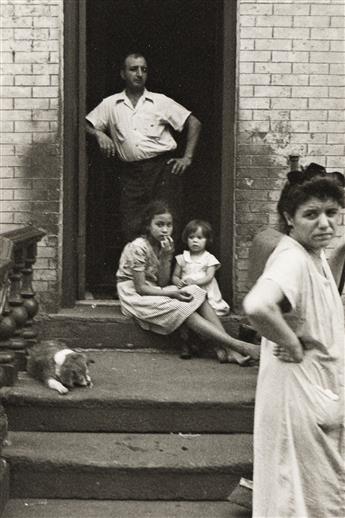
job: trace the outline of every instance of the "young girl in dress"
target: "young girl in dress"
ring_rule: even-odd
[[[195,284],[204,289],[207,293],[207,299],[210,305],[218,316],[224,316],[229,314],[230,308],[226,301],[223,300],[215,275],[216,271],[221,267],[220,262],[206,249],[212,244],[213,236],[211,225],[205,221],[196,219],[189,222],[184,229],[182,235],[182,242],[186,244],[188,249],[176,257],[176,264],[172,279],[174,284],[178,287],[181,288],[191,284]]]
[[[180,288],[174,285],[169,285],[171,266],[174,249],[174,243],[172,238],[173,226],[173,218],[170,210],[164,201],[154,201],[147,208],[142,217],[141,235],[126,245],[122,253],[117,274],[117,289],[122,311],[126,315],[134,317],[141,327],[163,335],[167,335],[184,325],[206,340],[212,340],[217,348],[217,356],[220,361],[236,361],[240,363],[247,360],[243,356],[248,356],[257,360],[259,356],[259,346],[236,339],[227,334],[217,316],[206,300],[206,291],[196,285],[190,285]]]

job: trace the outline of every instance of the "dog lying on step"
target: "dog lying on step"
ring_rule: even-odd
[[[55,340],[47,340],[41,342],[30,349],[27,364],[27,372],[34,378],[42,382],[48,387],[62,394],[68,393],[74,386],[91,387],[92,385],[91,379],[89,373],[88,364],[92,362],[87,359],[86,355],[68,348],[63,344]]]

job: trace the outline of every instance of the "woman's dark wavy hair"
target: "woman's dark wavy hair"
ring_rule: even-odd
[[[188,241],[188,237],[196,232],[198,228],[201,228],[203,235],[206,239],[206,248],[212,245],[213,239],[213,231],[211,225],[206,221],[199,219],[194,219],[189,222],[185,227],[182,233],[182,242],[187,245]]]
[[[140,221],[137,227],[136,231],[136,235],[147,235],[152,219],[157,215],[164,214],[168,213],[172,215],[173,219],[174,219],[173,211],[169,207],[168,203],[163,200],[154,200],[147,205],[143,211],[141,215]]]
[[[312,196],[321,200],[331,199],[338,203],[340,207],[344,207],[344,186],[345,182],[344,177],[340,172],[327,173],[325,168],[319,164],[311,163],[307,168],[302,171],[291,171],[287,176],[287,181],[282,190],[277,207],[280,218],[281,228],[286,234],[289,228],[286,221],[284,213],[288,213],[292,218],[301,204],[306,203]]]

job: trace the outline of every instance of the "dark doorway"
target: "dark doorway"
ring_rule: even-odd
[[[185,176],[184,223],[195,217],[207,219],[213,225],[215,236],[214,253],[219,254],[221,198],[221,175],[223,54],[223,0],[86,0],[86,54],[87,70],[86,113],[104,98],[123,89],[119,74],[120,61],[127,52],[140,51],[146,56],[149,66],[148,90],[165,93],[192,111],[204,124],[195,162]],[[94,143],[87,141],[88,181],[86,211],[86,288],[96,298],[114,297],[115,291],[115,274],[119,257],[123,244],[119,230],[119,192],[116,170],[116,161],[103,159]],[[180,150],[184,148],[184,134],[177,136]]]

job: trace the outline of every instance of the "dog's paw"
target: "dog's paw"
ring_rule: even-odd
[[[51,389],[55,390],[61,394],[67,394],[69,391],[67,387],[66,387],[56,379],[51,378],[47,380],[47,386]]]

